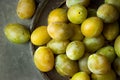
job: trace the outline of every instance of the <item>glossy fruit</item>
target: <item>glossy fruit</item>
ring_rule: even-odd
[[[90,80],[90,79],[89,75],[85,72],[79,72],[75,74],[74,74],[72,78],[69,80]]]
[[[55,22],[57,23],[52,23],[48,25],[47,29],[48,33],[53,39],[61,41],[59,40],[66,40],[70,38],[72,36],[73,32],[72,28],[69,26],[67,26],[69,25],[65,23],[61,23]]]
[[[118,10],[120,13],[120,0],[105,0],[105,3],[111,4],[115,6]]]
[[[72,41],[78,40],[79,42],[79,40],[82,41],[84,37],[82,33],[80,28],[81,26],[77,24],[69,23],[68,25],[72,27],[73,31],[73,36],[69,39]]]
[[[47,72],[53,69],[54,65],[54,57],[53,53],[49,48],[44,46],[39,46],[41,47],[37,48],[34,54],[34,61],[35,65],[39,70],[43,72]]]
[[[24,28],[26,27],[20,24],[16,23],[13,24],[13,23],[6,25],[5,29],[4,27],[4,32],[8,40],[14,43],[18,43],[19,44],[28,42],[28,41],[30,38],[30,33],[28,29],[26,28]]]
[[[114,69],[118,76],[119,75],[120,77],[120,58],[117,57],[114,61],[113,63]]]
[[[66,48],[69,43],[69,41],[68,40],[62,41],[57,41],[53,39],[47,43],[47,45],[54,53],[55,54],[62,54],[66,52]]]
[[[120,31],[119,28],[120,30],[118,22],[114,22],[114,23],[105,24],[103,30],[103,34],[106,39],[111,41],[115,39],[118,35]]]
[[[78,66],[77,62],[75,61],[70,60],[66,55],[67,54],[61,54],[57,56],[56,59],[55,63],[55,67],[57,71],[60,75],[65,76],[71,77],[76,73],[77,73],[79,69]]]
[[[109,62],[106,57],[100,54],[91,54],[88,59],[88,67],[91,72],[95,74],[104,74],[108,72],[109,70],[110,72],[111,67],[109,63]]]
[[[90,37],[92,38],[86,37],[83,39],[83,43],[85,44],[86,50],[87,52],[91,52],[92,53],[96,51],[102,47],[104,45],[105,41],[104,37],[101,35],[100,35],[96,37]]]
[[[101,74],[94,74],[94,72],[91,76],[92,80],[116,80],[117,79],[116,76],[115,72],[112,70],[110,70],[110,71],[104,74],[99,75]]]
[[[67,10],[63,8],[57,8],[55,9],[54,9],[49,13],[48,18],[48,24],[52,23],[53,22],[68,22],[67,14]]]
[[[90,53],[84,53],[84,56],[78,60],[79,67],[80,71],[87,72],[85,73],[90,74],[91,72],[88,68],[87,64],[88,60],[88,58],[90,55]]]
[[[68,9],[67,15],[70,22],[76,24],[80,24],[86,19],[87,15],[87,9],[83,6],[79,4],[76,4],[72,6]]]
[[[66,5],[69,9],[72,5],[79,4],[87,7],[89,5],[90,1],[91,0],[66,0]]]
[[[100,6],[99,7],[97,11],[97,16],[102,19],[105,23],[111,23],[116,21],[119,17],[119,13],[115,7],[113,5],[109,4],[103,4]]]
[[[81,58],[84,54],[85,50],[85,47],[83,43],[79,41],[73,41],[69,43],[66,49],[66,54],[69,59],[73,60],[77,60]]]
[[[50,42],[51,37],[49,35],[47,31],[47,26],[41,26],[37,27],[32,33],[31,36],[31,41],[34,45],[38,45],[37,46],[46,44],[49,40]]]
[[[116,40],[115,38],[114,47],[115,51],[118,57],[120,57],[120,35],[118,36],[117,36]]]
[[[35,7],[35,1],[33,0],[19,0],[18,3],[16,11],[19,18],[22,19],[26,19],[31,18],[34,14],[36,5]]]
[[[95,37],[101,34],[101,33],[103,29],[103,23],[101,19],[97,17],[89,17],[91,18],[87,18],[82,24],[81,27],[81,31],[84,36],[89,37]]]
[[[99,54],[103,55],[107,58],[110,63],[112,63],[116,57],[116,53],[115,52],[114,47],[109,45],[110,46],[106,46],[101,48],[96,52]]]

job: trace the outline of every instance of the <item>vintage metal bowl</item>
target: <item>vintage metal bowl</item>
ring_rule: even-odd
[[[66,3],[65,5],[65,0],[37,0],[38,4],[38,5],[35,15],[33,17],[30,28],[32,32],[36,27],[38,27],[40,25],[46,25],[47,27],[47,18],[50,11],[58,7],[65,7]],[[67,77],[60,76],[56,71],[54,68],[52,71],[46,73],[40,72],[40,76],[41,74],[43,78],[45,80],[69,80],[69,78]],[[103,3],[103,0],[91,0],[91,3],[89,7],[92,7],[97,9],[100,4]],[[31,44],[31,45],[32,55],[37,47]]]

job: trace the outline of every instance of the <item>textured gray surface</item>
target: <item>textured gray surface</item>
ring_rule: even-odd
[[[30,47],[30,43],[23,44],[19,45],[18,44],[14,44],[8,41],[5,36],[3,30],[6,24],[7,25],[9,23],[20,23],[24,25],[30,29],[31,19],[27,20],[22,20],[18,18],[16,12],[16,8],[18,0],[0,0],[0,80],[50,80],[44,77],[48,76],[51,80],[69,80],[67,79],[63,78],[58,74],[57,74],[55,70],[53,70],[47,73],[48,74],[41,73],[37,70],[33,62],[33,57],[31,53]],[[37,23],[36,20],[34,26],[42,25],[46,25],[46,20],[45,20],[47,16],[46,16],[51,9],[55,8],[55,4],[56,6],[63,0],[49,0],[49,4],[47,4],[43,11],[42,15],[39,17],[41,17],[40,19],[37,15],[35,18],[35,21],[37,16],[39,18]],[[41,5],[38,10],[39,11],[41,11]],[[41,2],[44,1],[46,0],[41,0]],[[42,77],[43,75],[44,79]],[[120,79],[116,79],[119,80],[120,80]],[[36,0],[38,1],[40,0]]]
[[[0,80],[42,80],[41,76],[39,72],[36,68],[33,62],[33,59],[30,48],[30,44],[29,43],[18,45],[19,44],[14,44],[8,41],[5,36],[3,30],[6,24],[7,25],[9,23],[20,23],[24,25],[29,28],[31,20],[32,19],[27,20],[23,20],[19,19],[16,13],[16,8],[18,0],[0,0]]]

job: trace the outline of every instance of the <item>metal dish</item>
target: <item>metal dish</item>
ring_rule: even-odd
[[[46,25],[47,27],[47,19],[49,12],[55,8],[60,7],[65,7],[65,0],[37,0],[37,2],[39,2],[35,15],[33,17],[30,28],[32,32],[36,27],[37,27],[41,25]],[[46,73],[40,72],[40,73],[42,76],[44,80],[69,80],[69,78],[67,77],[60,76],[56,71],[54,68],[52,71]],[[95,8],[97,9],[100,4],[103,3],[103,0],[91,0],[91,4],[93,4],[89,6]],[[31,44],[32,56],[34,52],[37,47]]]

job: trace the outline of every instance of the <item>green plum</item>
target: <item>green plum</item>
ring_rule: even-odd
[[[85,37],[83,40],[84,45],[85,43],[86,50],[87,52],[91,52],[91,53],[96,51],[102,47],[104,45],[105,41],[104,37],[101,35],[100,35],[96,37]]]
[[[79,4],[76,4],[74,5],[69,8],[67,13],[68,19],[71,23],[77,24],[81,24],[87,17],[87,9],[83,6]]]
[[[79,72],[75,74],[74,74],[70,80],[90,80],[90,76],[85,72]]]
[[[108,45],[108,46],[103,47],[98,50],[97,53],[101,54],[102,55],[106,56],[110,63],[112,63],[116,57],[116,54],[113,46]]]
[[[86,73],[90,74],[91,72],[88,68],[87,64],[88,60],[89,55],[90,57],[90,53],[85,53],[83,57],[78,60],[79,67],[80,71],[86,72]]]
[[[117,36],[116,40],[115,38],[114,47],[115,51],[118,57],[120,57],[120,35],[118,36]]]
[[[114,60],[113,65],[114,69],[118,76],[119,75],[120,77],[120,58],[118,57]]]
[[[66,48],[69,43],[69,41],[68,40],[62,41],[58,41],[53,39],[47,43],[47,45],[54,53],[55,54],[62,54],[66,52]]]
[[[81,26],[77,24],[69,23],[68,25],[72,27],[73,29],[73,36],[69,39],[72,41],[78,40],[81,41],[84,39],[84,35],[82,33],[80,29]]]
[[[95,16],[91,17],[90,17],[83,21],[83,23],[81,25],[81,30],[82,34],[86,37],[96,37],[100,35],[103,29],[103,22],[99,17]]]
[[[66,4],[69,9],[72,5],[79,4],[87,7],[89,5],[90,1],[91,0],[66,0]]]
[[[118,10],[120,13],[120,0],[105,0],[105,3],[111,4],[115,6]]]
[[[4,28],[4,32],[8,40],[14,43],[15,43],[19,44],[28,42],[28,41],[30,38],[30,31],[24,26],[20,24],[16,23],[12,23],[5,26],[7,27]]]
[[[52,23],[53,22],[68,22],[67,14],[67,10],[64,8],[55,8],[57,9],[53,9],[53,10],[49,12],[47,20],[48,20],[48,24]]]
[[[88,67],[91,72],[95,74],[104,74],[111,70],[111,66],[107,58],[104,56],[100,54],[98,54],[94,53],[96,54],[91,54],[88,58]]]
[[[79,41],[73,41],[69,43],[66,49],[66,54],[69,59],[73,60],[77,60],[81,58],[84,54],[85,50],[85,46],[84,46],[83,42]]]
[[[65,76],[71,77],[80,70],[79,69],[77,62],[69,59],[66,55],[67,54],[60,54],[59,56],[58,54],[55,60],[55,68],[60,75]]]
[[[119,12],[117,10],[113,5],[104,3],[105,4],[101,4],[97,10],[97,16],[103,20],[105,24],[106,23],[111,23],[116,21],[117,19],[118,21],[119,16]]]
[[[115,23],[109,23],[104,25],[103,32],[104,37],[108,40],[111,41],[115,39],[119,34],[120,30],[119,31],[119,26],[118,22],[113,22]]]
[[[32,17],[34,15],[36,7],[35,0],[19,0],[17,5],[16,12],[19,18],[22,19],[28,19]]]
[[[112,70],[111,70],[105,74],[94,74],[93,72],[91,76],[92,80],[116,80],[117,79],[116,76],[115,72]]]
[[[51,35],[49,36],[56,40],[60,41],[63,40],[61,41],[66,40],[67,40],[73,35],[73,31],[70,25],[69,27],[68,24],[63,22],[53,22],[49,24],[48,25],[47,30],[49,35]]]

